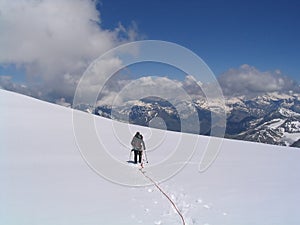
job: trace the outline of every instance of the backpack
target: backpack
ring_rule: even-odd
[[[142,151],[143,146],[143,142],[142,144],[143,140],[142,139],[136,136],[134,136],[131,142],[131,146],[132,145],[134,150]]]

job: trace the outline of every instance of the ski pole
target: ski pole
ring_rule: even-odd
[[[129,160],[128,161],[132,160],[131,159],[132,153],[133,150],[130,151]]]
[[[146,155],[146,150],[144,150],[146,161],[146,163],[148,163],[147,154]]]

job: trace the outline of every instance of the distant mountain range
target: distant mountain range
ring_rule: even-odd
[[[243,140],[285,146],[300,147],[300,94],[289,94],[269,93],[251,98],[246,98],[245,96],[233,97],[226,97],[226,110],[227,120],[225,136],[226,138]],[[174,131],[181,131],[181,124],[182,120],[188,119],[192,114],[197,112],[200,124],[200,129],[199,134],[204,135],[210,135],[211,129],[211,114],[214,113],[218,116],[218,100],[208,105],[204,98],[199,97],[191,102],[186,102],[179,101],[174,105],[167,101],[156,97],[147,98],[132,102],[126,102],[122,105],[113,107],[110,105],[99,105],[94,109],[83,105],[75,107],[83,110],[88,111],[100,116],[134,124],[163,128]],[[150,124],[157,117],[163,119]],[[180,116],[177,110],[182,108]],[[195,133],[192,128],[190,133]],[[160,124],[162,120],[166,124]],[[195,124],[190,124],[191,128]]]

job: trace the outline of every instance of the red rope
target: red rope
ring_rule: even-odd
[[[186,225],[184,218],[182,214],[176,205],[173,201],[162,189],[153,179],[145,174],[145,172],[144,172],[141,170],[140,170],[142,174],[154,184],[157,188],[170,202],[178,214],[181,218],[183,225]]]

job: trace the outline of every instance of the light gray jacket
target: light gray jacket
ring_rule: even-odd
[[[134,150],[142,151],[145,150],[145,144],[143,140],[135,136],[134,136],[131,142],[131,144]]]

